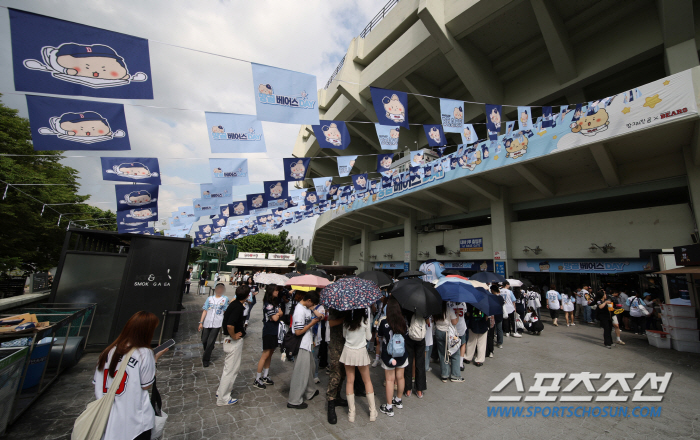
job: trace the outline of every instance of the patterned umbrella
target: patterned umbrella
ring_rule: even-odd
[[[324,278],[319,277],[312,275],[302,275],[304,276],[295,277],[287,280],[285,285],[290,286],[292,285],[297,286],[307,287],[322,288],[330,284],[330,281]]]
[[[370,306],[383,297],[383,292],[371,281],[359,278],[343,278],[325,287],[321,292],[321,304],[333,309],[341,311],[358,309]]]

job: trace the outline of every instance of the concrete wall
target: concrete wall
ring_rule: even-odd
[[[429,258],[434,258],[440,260],[470,260],[493,259],[492,236],[492,232],[490,224],[483,226],[432,233],[418,235],[418,251],[428,251],[430,254]],[[459,239],[483,238],[484,248],[484,252],[467,252],[455,255],[449,255],[447,251],[451,251],[459,252]],[[435,247],[439,245],[444,245],[447,253],[438,256],[435,252]],[[425,257],[419,257],[419,260],[425,260]]]

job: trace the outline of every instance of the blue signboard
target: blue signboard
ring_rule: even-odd
[[[471,261],[456,261],[444,262],[445,269],[457,269],[477,271],[485,272],[486,271],[493,272],[493,260],[473,260]]]
[[[405,262],[404,265],[404,271],[406,271],[406,272],[410,270],[410,264],[409,262]]]
[[[557,259],[543,260],[518,260],[518,271],[523,272],[541,272],[564,273],[617,273],[651,271],[653,267],[649,259],[623,259],[591,260],[567,260]]]
[[[506,276],[505,261],[495,261],[494,264],[494,273],[495,273],[504,277]]]
[[[374,264],[374,269],[400,269],[404,268],[404,263],[402,262],[377,262],[375,263]]]
[[[483,252],[483,238],[470,238],[468,239],[460,239],[460,252]]]

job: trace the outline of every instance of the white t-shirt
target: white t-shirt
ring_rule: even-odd
[[[426,347],[434,345],[433,344],[433,333],[435,328],[432,317],[429,317],[428,322],[426,329],[425,342]]]
[[[467,325],[465,320],[466,308],[466,303],[456,303],[451,301],[446,305],[452,309],[455,315],[458,319],[458,322],[455,326],[458,335],[461,336],[465,334],[467,329]]]
[[[513,292],[511,290],[507,289],[500,289],[500,296],[503,297],[506,311],[509,314],[514,312],[515,308],[513,304],[514,296]]]
[[[314,319],[315,315],[307,308],[301,304],[297,304],[292,319],[294,331],[302,329]],[[303,336],[300,344],[300,348],[309,351],[313,351],[313,333],[310,328]]]
[[[116,394],[104,435],[102,440],[131,440],[143,432],[152,429],[155,424],[155,413],[151,405],[148,391],[141,388],[153,385],[155,378],[155,360],[153,352],[150,348],[140,348],[133,353],[126,368],[124,378]],[[109,366],[113,354],[116,348],[113,348],[110,353],[102,371],[96,369],[93,379],[95,390],[95,396],[97,400],[107,393],[114,379],[108,373]],[[122,360],[117,365],[115,372],[119,370]]]
[[[557,310],[560,309],[560,305],[561,295],[560,293],[554,290],[549,290],[546,294],[548,304],[549,308],[553,310]]]
[[[224,313],[228,305],[229,300],[225,295],[218,298],[215,296],[209,296],[205,302],[203,309],[207,311],[207,313],[202,325],[206,328],[220,328],[222,325]]]
[[[619,296],[623,309],[624,310],[629,312],[630,310],[630,306],[626,304],[629,297],[626,293],[622,292],[620,292]]]
[[[345,343],[344,346],[353,349],[360,349],[366,347],[367,341],[371,339],[372,333],[369,318],[362,320],[360,326],[356,330],[350,331],[348,327],[343,323],[343,335],[345,339]]]
[[[586,295],[590,293],[585,289],[581,289],[579,292],[580,295],[578,299],[580,304],[585,306],[588,305],[588,301],[586,299]]]
[[[457,317],[455,314],[453,309],[447,306],[445,319],[441,319],[435,322],[436,329],[443,332],[447,332],[449,329],[450,324],[451,326],[451,321]]]
[[[566,294],[561,294],[562,304],[562,308],[565,312],[569,312],[574,311],[575,306],[574,297]]]

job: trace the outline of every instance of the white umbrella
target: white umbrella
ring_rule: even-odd
[[[475,287],[480,287],[485,289],[488,291],[490,291],[490,285],[489,285],[485,283],[469,279],[468,282],[472,284]]]
[[[507,279],[507,280],[513,288],[514,287],[521,287],[523,283],[522,281],[515,279]]]

